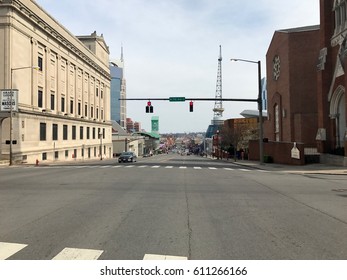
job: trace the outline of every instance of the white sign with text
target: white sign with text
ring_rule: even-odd
[[[0,95],[1,101],[1,106],[0,111],[5,112],[10,112],[11,110],[11,102],[12,104],[12,111],[18,111],[18,90],[16,89],[12,89],[12,93],[11,90],[3,89],[5,90],[1,90],[1,97]]]

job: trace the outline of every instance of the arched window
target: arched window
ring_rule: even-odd
[[[274,129],[275,137],[275,141],[280,141],[280,120],[279,105],[277,104],[275,104],[274,109]]]
[[[344,31],[347,19],[346,2],[345,0],[335,0],[334,6],[335,18],[335,33],[339,33],[343,31]]]

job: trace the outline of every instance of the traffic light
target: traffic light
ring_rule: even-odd
[[[193,101],[190,101],[189,106],[189,111],[192,112],[193,112]]]
[[[153,106],[152,106],[150,101],[148,101],[147,104],[146,109],[146,113],[153,113]]]

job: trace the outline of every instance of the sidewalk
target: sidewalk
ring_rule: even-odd
[[[240,160],[236,161],[231,160],[227,161],[228,160],[223,160],[223,161],[232,163],[237,165],[250,167],[251,168],[259,169],[269,171],[280,171],[289,173],[300,174],[314,174],[337,175],[347,175],[347,167],[322,164],[318,163],[314,164],[300,165],[288,165],[272,163],[265,163],[262,165],[257,161]]]

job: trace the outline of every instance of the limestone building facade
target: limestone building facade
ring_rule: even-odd
[[[8,111],[0,111],[0,153],[1,159],[9,159],[11,154],[13,162],[59,161],[112,157],[112,128],[110,118],[110,85],[111,79],[109,67],[109,50],[102,35],[98,36],[95,32],[87,36],[74,36],[43,9],[34,0],[0,0],[0,89],[18,89],[18,110],[12,113],[11,119]],[[12,153],[9,146],[11,120],[12,119]]]

